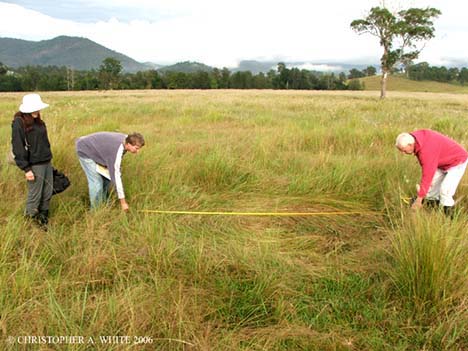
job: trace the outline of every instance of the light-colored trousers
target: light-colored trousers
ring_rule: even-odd
[[[426,196],[427,199],[439,199],[442,206],[453,206],[455,203],[453,197],[466,169],[468,162],[468,160],[463,163],[453,167],[445,171],[438,169],[435,174],[432,181],[431,186]]]

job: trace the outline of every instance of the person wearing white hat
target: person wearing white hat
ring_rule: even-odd
[[[28,192],[25,211],[25,216],[31,218],[39,224],[43,229],[47,228],[49,213],[49,205],[53,190],[53,170],[51,162],[52,156],[51,149],[46,126],[39,112],[50,105],[44,103],[38,94],[32,93],[24,96],[18,112],[14,116],[12,123],[12,149],[16,165],[23,171],[24,171],[28,186]]]

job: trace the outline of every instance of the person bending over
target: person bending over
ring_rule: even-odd
[[[468,152],[459,144],[448,137],[430,129],[423,129],[414,131],[410,133],[400,133],[396,139],[396,146],[401,153],[416,156],[421,166],[422,172],[421,179],[417,196],[412,205],[412,209],[418,209],[422,207],[423,200],[439,204],[444,207],[445,214],[452,214],[455,202],[453,197],[466,169],[468,161]]]
[[[78,138],[76,142],[76,150],[80,163],[87,178],[91,208],[95,209],[108,200],[109,194],[109,187],[111,183],[114,185],[123,211],[128,211],[129,207],[128,203],[126,202],[124,190],[121,178],[121,161],[126,152],[137,154],[145,144],[143,136],[137,132],[129,135],[113,132],[98,132]]]

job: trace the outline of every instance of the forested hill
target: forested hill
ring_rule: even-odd
[[[168,72],[172,71],[173,72],[194,73],[202,71],[203,72],[210,72],[214,69],[211,67],[202,63],[196,62],[186,61],[184,62],[176,63],[176,64],[159,68],[158,70],[162,72]]]
[[[131,72],[150,69],[147,65],[138,62],[127,56],[109,49],[88,39],[77,37],[60,36],[49,40],[37,41],[30,41],[8,38],[0,38],[0,62],[10,67],[16,68],[29,65],[48,66],[69,66],[77,70],[85,70],[98,69],[104,59],[108,57],[112,57],[120,61],[123,67],[124,71]]]

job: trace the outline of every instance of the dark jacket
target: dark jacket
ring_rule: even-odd
[[[12,150],[15,157],[15,162],[19,168],[26,172],[30,171],[32,165],[47,163],[51,161],[52,157],[46,126],[37,122],[33,123],[32,127],[26,134],[21,117],[16,117],[12,123]]]

